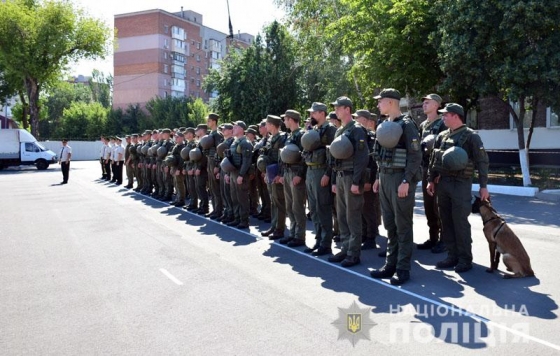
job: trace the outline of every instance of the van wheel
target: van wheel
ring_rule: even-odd
[[[36,162],[36,166],[38,170],[46,170],[49,166],[49,164],[44,160],[39,160]]]

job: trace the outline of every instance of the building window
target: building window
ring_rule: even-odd
[[[196,56],[196,61],[199,62],[200,62],[200,56],[198,53]]]
[[[560,128],[560,119],[559,121],[560,113],[560,107],[552,108],[548,107],[550,108],[547,108],[547,127],[550,128]]]
[[[197,80],[196,82],[196,86],[199,87],[200,87],[200,80]]]
[[[200,74],[201,70],[200,72],[200,67],[197,67],[196,72],[196,74]]]
[[[164,39],[164,48],[167,49],[169,48],[169,43],[168,39]]]
[[[197,42],[196,47],[199,51],[201,48],[201,43],[199,42]]]
[[[165,50],[164,52],[164,59],[167,60],[168,58],[168,54]]]
[[[169,71],[169,65],[165,64],[164,65],[164,73],[166,73],[166,75]]]
[[[169,33],[169,26],[168,25],[164,25],[164,32],[165,34]]]

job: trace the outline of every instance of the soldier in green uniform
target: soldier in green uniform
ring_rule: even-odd
[[[266,123],[267,131],[270,135],[265,147],[261,149],[261,156],[266,165],[266,173],[263,174],[267,183],[267,187],[270,193],[271,199],[271,226],[269,230],[261,233],[262,236],[268,236],[270,240],[276,240],[284,237],[286,222],[286,207],[283,187],[280,181],[279,158],[281,148],[283,148],[287,139],[287,133],[279,131],[283,120],[280,117],[268,114]]]
[[[256,172],[256,161],[257,157],[253,155],[253,159],[249,171],[249,178],[250,176],[249,185],[249,193],[250,211],[250,215],[255,218],[257,218],[259,213],[258,210],[258,204],[259,198],[257,185]],[[248,142],[254,147],[256,143],[258,126],[256,125],[250,125],[245,132],[246,137]]]
[[[185,205],[186,190],[185,183],[185,176],[182,169],[184,165],[184,162],[181,156],[181,150],[185,147],[184,138],[184,132],[178,131],[175,135],[175,142],[176,142],[166,160],[173,162],[169,165],[169,174],[173,179],[176,192],[176,196],[175,201],[170,205],[181,207]]]
[[[442,239],[448,251],[447,258],[437,263],[437,268],[454,268],[457,273],[469,271],[472,267],[472,248],[471,227],[468,221],[468,217],[471,212],[471,195],[474,170],[478,170],[480,188],[479,193],[482,200],[490,198],[487,186],[489,161],[480,136],[465,125],[465,116],[463,108],[459,104],[451,103],[438,112],[443,113],[443,122],[448,129],[437,136],[430,162],[427,190],[429,194],[437,194],[439,209],[442,225]]]
[[[327,260],[331,262],[340,263],[344,267],[350,267],[360,263],[362,224],[361,215],[364,201],[363,192],[368,157],[367,136],[365,130],[352,118],[352,101],[346,97],[338,97],[334,104],[337,117],[341,120],[342,126],[335,132],[335,138],[330,146],[330,151],[333,161],[333,171],[331,179],[332,191],[336,194],[337,214],[342,245],[341,251]]]
[[[441,253],[445,251],[444,243],[440,239],[441,226],[436,196],[428,194],[427,187],[428,183],[427,174],[429,166],[429,160],[435,139],[439,133],[443,132],[446,128],[438,112],[443,99],[437,94],[429,94],[423,98],[423,112],[427,115],[427,119],[420,124],[420,134],[422,142],[423,157],[422,164],[423,171],[422,186],[424,210],[429,230],[429,239],[416,247],[421,250],[426,250],[430,249],[434,253]]]
[[[235,140],[231,145],[226,156],[236,168],[225,177],[226,181],[230,183],[231,194],[234,211],[234,220],[226,225],[240,229],[247,229],[249,226],[249,215],[250,211],[249,200],[249,172],[252,162],[253,145],[246,139],[245,134],[246,124],[242,121],[236,121],[233,126],[233,133]]]
[[[364,208],[362,212],[362,250],[376,249],[376,239],[379,234],[379,226],[381,223],[381,210],[378,192],[374,192],[372,188],[377,174],[377,165],[372,155],[369,158],[368,168],[366,170],[366,182],[364,186]],[[358,123],[365,129],[368,136],[368,149],[372,153],[375,140],[375,132],[377,120],[377,115],[371,113],[367,110],[357,110],[353,115]]]
[[[338,243],[339,241],[340,243],[340,237],[339,228],[336,210],[336,200],[334,195],[333,198],[334,200],[332,206],[333,207],[332,211],[333,227],[333,241]],[[337,129],[341,127],[341,122],[334,111],[331,111],[328,116],[329,119],[329,123],[333,125]]]
[[[198,210],[198,192],[195,177],[195,162],[188,157],[184,164],[184,168],[186,176],[186,186],[190,201],[186,209],[189,211],[193,211]],[[186,145],[189,149],[193,149],[197,147],[198,143],[195,138],[195,128],[190,127],[185,130]]]
[[[126,142],[124,160],[125,158],[125,171],[127,179],[127,185],[123,187],[129,189],[133,188],[134,176],[134,171],[132,165],[132,155],[130,150],[133,145],[132,142],[131,135],[125,135],[125,140]]]
[[[259,168],[258,161],[259,154],[262,148],[265,147],[268,140],[269,139],[268,134],[266,127],[266,118],[260,122],[258,129],[260,137],[261,137],[255,145],[253,154],[255,158],[255,162],[257,169],[255,174],[255,178],[258,192],[261,203],[261,208],[259,214],[257,215],[257,219],[262,220],[267,223],[271,223],[271,214],[270,210],[271,206],[270,194],[266,183],[263,175]]]
[[[161,200],[166,201],[171,201],[173,196],[174,188],[174,180],[170,167],[162,162],[162,174],[163,188],[163,192]],[[163,132],[162,146],[160,146],[165,148],[165,157],[171,153],[173,148],[175,145],[172,134],[173,131],[169,129],[164,129]]]
[[[144,184],[143,184],[140,192],[143,194],[150,194],[152,185],[151,180],[151,174],[150,159],[148,151],[152,144],[151,139],[151,130],[146,130],[143,135],[143,144],[141,149],[142,155],[142,172]]]
[[[234,213],[234,207],[232,199],[231,187],[231,183],[226,183],[225,176],[227,173],[222,169],[220,169],[220,177],[219,182],[221,186],[222,198],[224,208],[223,213],[217,220],[225,224],[231,223],[235,220]],[[223,152],[221,156],[219,156],[220,160],[224,158],[226,153],[230,148],[235,138],[233,135],[233,126],[231,123],[223,124],[222,133],[224,140],[221,144],[223,147]]]
[[[316,236],[316,242],[313,247],[305,250],[305,252],[318,256],[332,254],[333,224],[332,212],[333,202],[333,196],[330,181],[332,173],[332,169],[328,161],[327,146],[331,144],[335,136],[336,131],[336,127],[331,124],[327,121],[327,105],[315,101],[307,111],[311,113],[311,122],[312,129],[318,133],[318,142],[314,143],[311,147],[305,148],[303,155],[307,168],[306,184],[308,201],[315,232]]]
[[[155,129],[152,132],[152,144],[149,151],[148,155],[150,158],[150,166],[151,168],[150,173],[151,177],[151,181],[153,188],[151,195],[152,197],[156,198],[159,196],[160,182],[158,181],[157,166],[157,150],[160,144],[159,139],[159,130]]]
[[[203,155],[199,160],[194,162],[194,173],[196,186],[197,190],[197,194],[199,199],[199,206],[198,210],[192,211],[200,215],[204,215],[208,214],[209,210],[209,199],[207,187],[208,181],[208,156],[203,154]],[[196,129],[195,133],[197,137],[197,141],[200,141],[201,138],[206,135],[207,129],[207,124],[199,124]],[[204,151],[199,142],[197,146],[199,150]]]
[[[143,184],[143,180],[142,171],[140,163],[142,159],[142,155],[141,151],[142,141],[140,135],[135,133],[136,134],[132,134],[132,142],[134,146],[134,150],[132,150],[135,154],[133,155],[131,160],[134,172],[134,177],[136,180],[136,187],[132,190],[139,192]]]
[[[381,114],[387,116],[387,121],[381,124],[377,131],[377,139],[375,153],[378,164],[379,177],[375,181],[373,189],[380,194],[381,205],[384,225],[388,233],[386,264],[378,270],[373,270],[370,275],[374,278],[390,278],[390,283],[394,285],[401,285],[410,279],[411,260],[413,245],[413,211],[415,203],[415,194],[416,186],[421,177],[421,165],[422,155],[418,127],[410,116],[402,114],[400,108],[401,93],[395,89],[385,89],[374,99],[378,99],[378,108]],[[387,136],[382,133],[383,124],[393,130]]]
[[[207,126],[210,131],[211,132],[207,134],[213,138],[213,145],[208,149],[203,150],[204,155],[207,157],[207,174],[209,187],[212,197],[212,204],[213,210],[209,217],[212,218],[217,218],[221,216],[223,212],[223,205],[219,182],[216,178],[216,175],[219,174],[219,169],[216,160],[216,147],[223,141],[223,137],[218,131],[218,124],[219,116],[211,112],[207,117]]]
[[[290,133],[286,141],[284,148],[285,152],[281,155],[280,174],[281,175],[280,182],[283,186],[285,199],[286,213],[290,221],[289,232],[289,236],[279,240],[279,243],[286,244],[290,247],[296,247],[305,245],[307,219],[305,210],[306,194],[306,186],[305,181],[306,177],[307,167],[301,156],[303,149],[301,142],[301,138],[304,132],[300,129],[301,114],[294,110],[288,110],[282,115],[285,124]]]

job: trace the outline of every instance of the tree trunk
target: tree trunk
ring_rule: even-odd
[[[530,176],[528,153],[525,143],[523,120],[526,112],[525,103],[525,96],[521,96],[518,101],[519,103],[519,117],[513,108],[510,104],[504,101],[504,103],[508,105],[508,109],[513,118],[515,122],[517,127],[517,131],[519,152],[520,163],[523,179],[523,186],[529,186],[532,184]]]
[[[532,113],[532,117],[528,135],[527,142],[526,146],[527,150],[530,150],[530,145],[532,138],[532,137],[534,130],[534,126],[536,121],[538,108],[539,102],[539,98],[537,97],[533,97],[532,104],[533,109]]]
[[[19,98],[21,102],[22,106],[21,121],[24,129],[27,130],[29,126],[28,117],[28,105],[25,99],[24,93],[20,91],[18,94],[19,94]]]
[[[29,102],[29,113],[31,125],[31,134],[36,137],[38,136],[39,111],[39,87],[36,80],[33,78],[26,78],[25,83],[28,98]]]

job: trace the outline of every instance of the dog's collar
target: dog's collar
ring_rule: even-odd
[[[498,219],[503,221],[503,219],[498,215],[496,215],[487,220],[483,221],[483,225],[485,225],[489,222],[493,220],[494,220]]]

